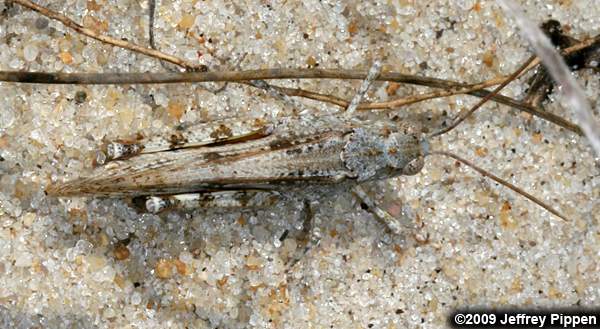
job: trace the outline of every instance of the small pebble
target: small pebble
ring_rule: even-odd
[[[77,104],[81,104],[85,102],[87,98],[87,94],[85,91],[81,90],[76,92],[75,97],[74,99]]]
[[[188,269],[186,264],[180,260],[178,259],[177,259],[173,262],[177,271],[180,275],[184,275],[184,276],[188,274]]]
[[[40,17],[36,19],[35,23],[35,27],[40,30],[42,30],[48,27],[49,23],[48,19],[41,17]]]
[[[21,252],[15,256],[15,264],[13,264],[17,267],[27,267],[31,266],[33,260],[33,256],[31,253],[27,252]]]
[[[14,112],[11,108],[7,107],[9,108],[3,108],[3,109],[0,113],[0,129],[3,129],[8,128],[13,125],[14,122],[16,118]]]
[[[116,246],[113,252],[115,259],[120,260],[125,260],[128,258],[129,258],[130,253],[129,249],[124,245],[120,244]]]
[[[162,259],[157,262],[157,263],[155,267],[155,272],[156,276],[162,279],[166,279],[170,278],[173,274],[173,264],[168,260]]]
[[[141,294],[137,291],[133,293],[131,297],[131,304],[133,305],[137,305],[141,303]]]
[[[193,255],[190,252],[186,251],[182,251],[179,256],[179,260],[187,264],[191,263],[193,259]]]
[[[29,62],[30,62],[34,61],[37,57],[39,52],[37,46],[33,44],[27,44],[24,48],[23,52],[25,60]]]

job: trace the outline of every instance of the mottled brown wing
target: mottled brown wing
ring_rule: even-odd
[[[48,194],[59,196],[91,195],[120,196],[158,195],[220,190],[236,190],[256,188],[265,189],[274,189],[308,181],[319,183],[333,183],[349,174],[339,156],[343,149],[346,130],[342,125],[338,125],[336,130],[331,128],[331,122],[303,120],[282,122],[269,135],[249,135],[243,138],[225,140],[197,147],[142,154],[126,160],[112,162],[102,167],[96,168],[89,176],[62,183],[54,184],[47,189]]]

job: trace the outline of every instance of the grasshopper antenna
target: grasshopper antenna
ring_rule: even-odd
[[[429,138],[439,136],[444,134],[452,130],[456,127],[488,101],[499,93],[502,89],[521,75],[521,73],[525,71],[531,63],[535,60],[536,56],[531,56],[525,63],[521,65],[518,70],[513,73],[507,78],[498,86],[490,93],[484,97],[474,106],[470,110],[463,113],[459,113],[453,123],[446,127],[438,131],[434,132],[428,136]]]
[[[520,188],[503,179],[498,177],[487,171],[479,167],[473,163],[452,153],[444,151],[429,151],[428,154],[441,155],[452,158],[461,163],[464,164],[473,169],[483,176],[487,177],[508,188],[521,195],[540,206],[551,213],[565,221],[569,221],[566,217],[552,207]],[[477,110],[489,100],[496,95],[506,86],[520,76],[537,57],[532,56],[513,73],[501,84],[469,110],[459,114],[452,124],[429,135],[429,138],[442,135],[450,131],[456,127]]]
[[[432,151],[428,154],[441,155],[452,158],[463,164],[464,164],[473,169],[479,173],[483,176],[487,177],[508,188],[521,195],[540,206],[551,213],[565,221],[569,221],[566,217],[556,210],[539,199],[528,193],[522,189],[501,178],[500,178],[481,168],[477,166],[473,163],[454,154],[449,152],[443,151]]]

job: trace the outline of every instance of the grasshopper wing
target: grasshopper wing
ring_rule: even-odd
[[[284,118],[274,123],[258,127],[253,132],[188,147],[143,152],[126,160],[114,161],[95,169],[90,176],[50,186],[47,190],[48,194],[59,196],[82,195],[128,196],[160,195],[205,192],[224,190],[267,189],[279,189],[303,181],[309,181],[319,183],[334,183],[350,175],[340,157],[345,143],[345,135],[350,129],[346,123],[333,117],[312,117],[303,119],[293,118]]]

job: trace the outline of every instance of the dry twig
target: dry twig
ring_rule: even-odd
[[[35,11],[51,19],[59,21],[67,27],[72,29],[79,33],[107,44],[126,49],[178,65],[192,71],[206,70],[204,66],[191,64],[175,56],[169,55],[159,51],[141,46],[127,41],[114,38],[109,36],[103,35],[91,29],[85,27],[75,22],[66,16],[42,6],[40,6],[28,0],[10,0],[13,2]]]

